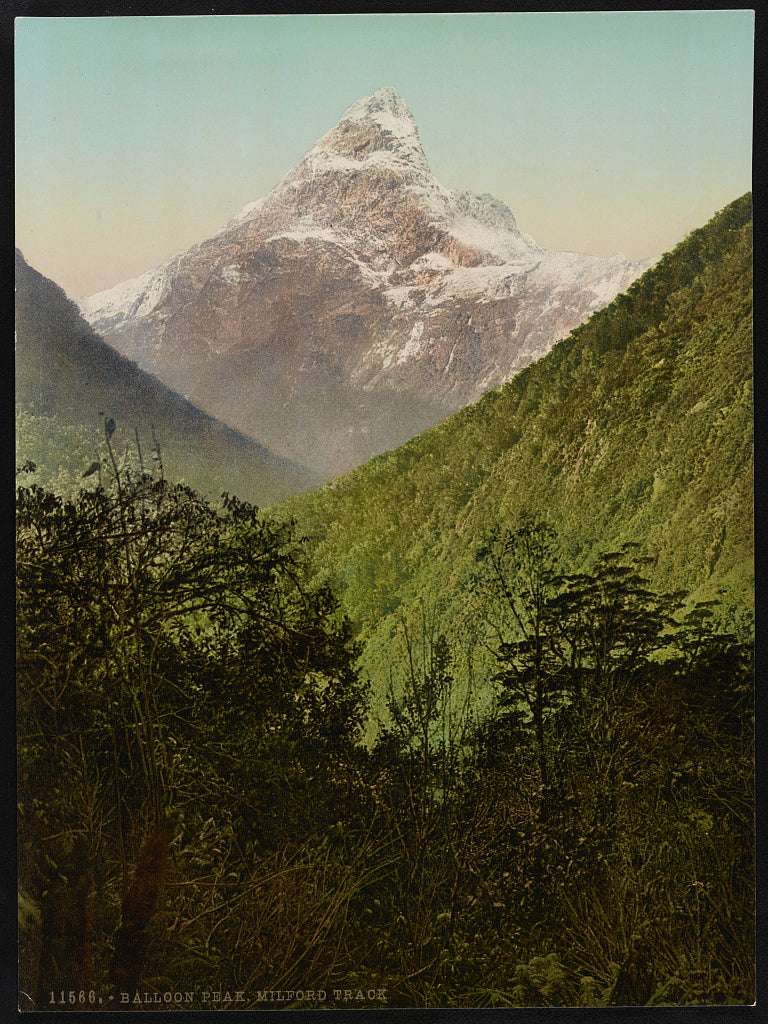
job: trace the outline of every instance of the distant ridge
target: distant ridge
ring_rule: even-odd
[[[149,464],[153,430],[160,446],[164,471],[170,481],[182,480],[215,499],[225,490],[258,504],[267,504],[311,487],[314,479],[308,471],[275,456],[250,439],[209,416],[109,347],[96,335],[60,287],[33,270],[16,249],[16,404],[26,431],[19,443],[31,450],[19,450],[20,459],[43,460],[52,476],[60,465],[69,467],[77,479],[78,458],[82,464],[86,454],[72,451],[73,439],[96,445],[103,437],[104,415],[112,416],[117,425],[113,443],[121,450],[127,446],[136,455],[136,430]]]

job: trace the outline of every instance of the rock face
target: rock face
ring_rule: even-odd
[[[412,114],[392,88],[357,101],[269,195],[249,205],[214,236],[144,275],[79,302],[84,315],[110,344],[201,407],[288,458],[310,465],[328,479],[419,433],[511,377],[626,288],[646,267],[617,256],[610,259],[546,250],[519,229],[510,208],[490,196],[442,188],[429,169]]]

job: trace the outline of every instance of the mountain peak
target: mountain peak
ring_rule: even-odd
[[[360,98],[345,111],[338,122],[305,156],[296,169],[301,177],[309,174],[313,181],[318,173],[365,170],[391,171],[407,177],[433,177],[422,148],[415,119],[407,105],[392,87],[382,87],[369,96]]]
[[[429,168],[412,113],[394,89],[386,87],[355,101],[268,195],[247,206],[216,235],[143,276],[83,301],[81,307],[93,325],[123,352],[175,388],[293,462],[323,465],[323,471],[336,476],[374,453],[397,445],[516,373],[627,286],[640,273],[636,265],[576,254],[549,252],[518,228],[512,211],[500,199],[444,187]]]
[[[383,130],[399,137],[406,135],[418,134],[415,120],[408,106],[392,87],[382,87],[369,96],[360,98],[348,108],[342,116],[340,123],[370,120],[376,122]]]

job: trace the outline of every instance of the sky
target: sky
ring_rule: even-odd
[[[752,99],[754,17],[752,11],[719,11],[416,15],[276,15],[176,17],[19,18],[15,24],[16,243],[32,266],[76,297],[92,294],[151,268],[214,233],[247,204],[267,194],[357,98],[392,85],[416,118],[427,161],[443,186],[493,194],[511,208],[521,229],[549,248],[655,259],[751,187]]]

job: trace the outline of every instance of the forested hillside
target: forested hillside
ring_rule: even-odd
[[[686,588],[698,600],[718,599],[717,621],[746,639],[752,630],[752,298],[751,195],[745,195],[693,233],[617,299],[511,381],[431,431],[309,495],[289,501],[286,506],[316,543],[316,558],[329,580],[341,589],[343,603],[367,645],[364,664],[379,693],[388,685],[392,647],[403,619],[413,625],[425,608],[436,614],[440,632],[456,638],[469,653],[487,604],[478,588],[477,550],[498,527],[515,527],[523,514],[539,514],[557,531],[563,564],[572,572],[593,565],[599,551],[631,542],[654,561],[649,576],[662,589]]]

